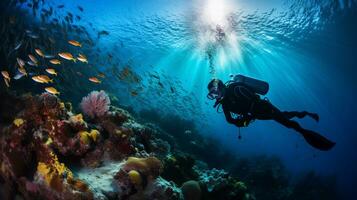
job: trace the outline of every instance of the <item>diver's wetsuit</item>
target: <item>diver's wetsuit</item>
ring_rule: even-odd
[[[267,100],[261,99],[259,95],[255,94],[250,88],[240,83],[235,82],[228,85],[226,88],[223,98],[218,102],[222,104],[223,110],[227,121],[230,123],[240,127],[246,126],[250,121],[255,119],[264,120],[272,120],[272,119],[289,128],[292,128],[298,132],[302,134],[306,141],[311,145],[321,150],[328,150],[332,148],[336,143],[330,141],[319,134],[312,131],[303,128],[295,121],[290,119],[294,117],[302,118],[308,115],[312,117],[316,120],[318,120],[318,115],[310,113],[305,111],[301,112],[296,111],[290,112],[283,112],[278,109]],[[236,114],[239,116],[235,118],[232,117],[232,113]]]

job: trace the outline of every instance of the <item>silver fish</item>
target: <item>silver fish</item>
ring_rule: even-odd
[[[25,76],[25,75],[19,72],[17,72],[17,74],[13,77],[15,80],[19,80],[20,79],[24,76]]]
[[[39,39],[39,35],[35,34],[28,34],[29,37],[33,39]]]
[[[35,63],[31,61],[27,61],[27,65],[28,64],[31,66],[36,66],[36,64]]]
[[[15,51],[19,49],[22,45],[22,41],[18,42],[18,43],[15,47],[14,49]]]
[[[55,58],[55,56],[53,55],[44,55],[45,58],[50,59]]]

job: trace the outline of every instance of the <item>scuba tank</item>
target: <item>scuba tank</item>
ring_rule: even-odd
[[[234,82],[238,82],[243,84],[247,86],[252,89],[255,93],[262,95],[268,94],[267,93],[269,89],[269,85],[267,82],[256,79],[238,74],[239,75],[231,75],[233,80],[231,81]]]

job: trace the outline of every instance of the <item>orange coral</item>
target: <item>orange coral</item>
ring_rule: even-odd
[[[63,190],[63,179],[73,178],[73,174],[72,173],[64,164],[59,162],[57,156],[52,152],[50,152],[50,155],[51,159],[49,163],[39,162],[37,166],[37,173],[42,176],[46,184],[50,186],[54,189],[60,192]]]
[[[163,166],[160,160],[159,160],[155,157],[140,158],[134,157],[129,157],[124,166],[124,169],[127,171],[135,170],[147,176],[152,175],[150,176],[157,177],[161,173]]]

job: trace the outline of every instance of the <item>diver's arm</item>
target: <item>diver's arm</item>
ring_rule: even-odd
[[[238,127],[244,127],[248,125],[251,120],[251,118],[249,116],[243,115],[243,117],[241,118],[234,119],[231,115],[230,111],[225,111],[227,110],[223,109],[226,119],[226,120],[228,123],[236,125]]]
[[[226,118],[226,121],[231,124],[235,124],[236,120],[232,117],[230,111],[228,111],[223,107],[224,114]]]

